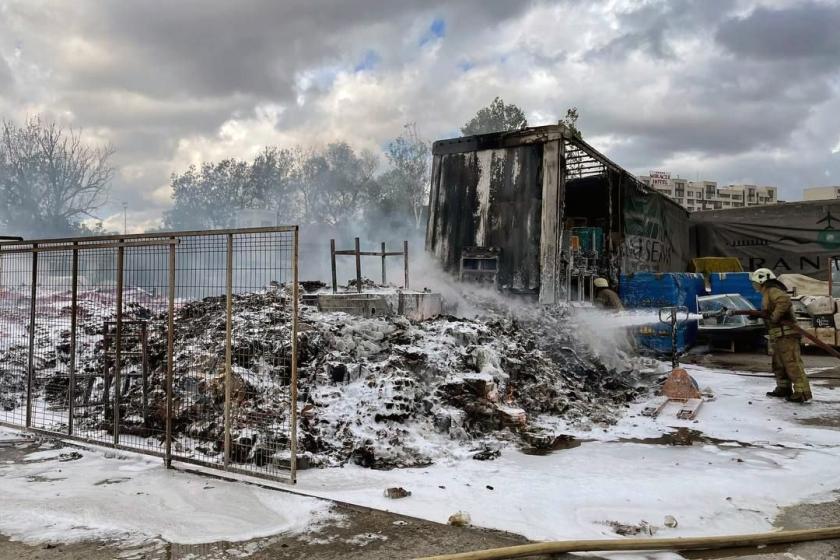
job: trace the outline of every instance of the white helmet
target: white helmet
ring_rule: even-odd
[[[761,268],[756,270],[750,274],[750,278],[751,282],[761,285],[765,283],[769,280],[774,280],[777,278],[771,269],[765,268]]]
[[[596,278],[594,281],[594,287],[597,288],[607,288],[610,286],[609,285],[608,281],[604,278]]]

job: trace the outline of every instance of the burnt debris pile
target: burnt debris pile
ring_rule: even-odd
[[[298,449],[311,465],[331,466],[351,462],[373,468],[421,466],[445,457],[494,458],[506,442],[531,447],[538,441],[554,441],[549,427],[557,422],[585,425],[608,423],[618,418],[626,404],[643,392],[634,370],[607,368],[576,334],[565,311],[556,309],[516,315],[496,312],[481,320],[446,316],[415,322],[401,316],[366,318],[340,313],[323,313],[304,305],[301,310],[298,339],[299,411]],[[287,292],[280,289],[234,296],[232,355],[232,460],[239,462],[266,462],[272,449],[288,448],[290,397],[291,316]],[[212,455],[221,452],[224,426],[225,299],[215,297],[179,304],[175,315],[173,429],[180,445],[195,445],[198,453]],[[123,398],[127,431],[135,423],[134,435],[160,438],[164,424],[167,314],[136,308],[130,316],[149,319],[148,363],[150,382],[144,419],[140,386],[135,383]],[[66,331],[37,337],[39,354],[54,361],[56,374],[36,388],[58,407],[67,362]],[[77,360],[81,371],[100,371],[103,365],[102,341],[86,337]],[[77,424],[108,430],[104,417],[77,420]],[[17,354],[10,348],[0,359],[15,357],[5,368],[21,369]],[[137,372],[140,359],[128,356],[123,369]],[[82,329],[93,334],[97,326],[82,320]]]

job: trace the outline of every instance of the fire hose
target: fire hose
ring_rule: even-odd
[[[815,345],[840,360],[840,353],[834,348],[802,328],[794,322],[785,322],[780,324],[785,328],[789,328],[809,340]],[[767,319],[766,312],[755,310],[731,310],[724,308],[719,311],[702,313],[704,318],[711,318],[725,316],[747,316],[753,318]]]
[[[621,539],[579,540],[546,542],[420,558],[416,560],[504,560],[539,555],[549,555],[573,552],[613,551],[647,551],[662,550],[667,551],[710,550],[740,547],[752,547],[788,544],[800,542],[840,539],[840,526],[826,528],[724,536],[667,538]]]

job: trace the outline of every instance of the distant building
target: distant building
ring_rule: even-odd
[[[690,211],[714,210],[774,204],[778,202],[776,187],[739,184],[718,187],[717,182],[704,180],[698,181],[691,181],[677,177],[671,177],[671,173],[666,171],[651,171],[648,176],[640,176],[639,180],[659,192],[671,198]]]
[[[814,187],[803,189],[803,200],[807,201],[812,200],[831,200],[840,199],[840,186],[826,186],[822,187]]]

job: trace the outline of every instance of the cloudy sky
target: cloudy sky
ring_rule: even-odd
[[[80,129],[93,142],[111,142],[116,148],[117,175],[110,205],[98,212],[113,229],[122,226],[122,202],[128,202],[130,229],[154,225],[169,202],[168,176],[192,163],[229,157],[250,157],[264,145],[321,145],[340,138],[359,148],[379,149],[409,121],[428,139],[450,138],[475,111],[498,95],[524,108],[532,125],[554,122],[571,106],[578,106],[583,136],[633,173],[662,168],[684,177],[778,185],[785,200],[800,199],[802,187],[840,183],[840,1],[735,0],[611,1],[516,1],[472,0],[443,2],[404,0],[128,1],[124,2],[0,0],[0,116],[20,121],[36,113]]]

